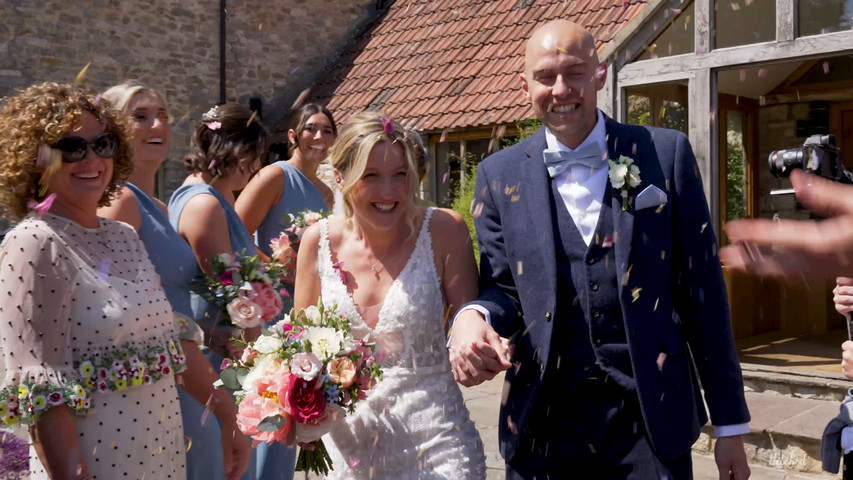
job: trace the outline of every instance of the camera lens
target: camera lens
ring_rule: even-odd
[[[788,149],[771,152],[768,158],[769,168],[771,174],[778,178],[788,177],[793,169],[798,168],[805,168],[812,166],[810,161],[811,153],[811,149],[803,147]]]

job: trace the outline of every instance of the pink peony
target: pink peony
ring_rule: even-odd
[[[302,423],[311,422],[317,420],[326,408],[325,396],[317,380],[307,381],[301,379],[295,375],[291,375],[289,384],[285,390],[279,392],[279,397],[285,392],[288,409],[294,420],[298,423]]]
[[[283,232],[280,236],[272,240],[270,244],[271,251],[271,257],[276,260],[285,265],[291,264],[296,258],[296,252],[291,243],[287,232]]]
[[[241,432],[253,438],[253,448],[262,442],[269,444],[275,441],[286,444],[286,439],[293,425],[292,420],[283,407],[277,402],[274,394],[259,395],[252,392],[247,394],[239,404],[236,422]],[[260,431],[256,428],[264,418],[280,415],[284,417],[285,421],[281,429],[274,431]]]
[[[272,321],[277,317],[283,308],[283,304],[281,298],[274,288],[268,284],[261,282],[252,282],[252,286],[256,294],[253,300],[262,310],[262,320],[264,323]]]
[[[231,301],[226,307],[227,312],[233,324],[240,328],[251,328],[259,325],[262,321],[263,311],[261,307],[255,302],[238,297]]]

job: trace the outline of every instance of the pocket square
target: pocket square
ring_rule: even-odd
[[[655,185],[648,185],[635,199],[635,210],[641,210],[647,208],[659,206],[667,202],[667,194]]]

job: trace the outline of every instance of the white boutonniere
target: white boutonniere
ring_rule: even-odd
[[[628,191],[637,187],[641,184],[640,172],[633,159],[624,155],[620,155],[616,160],[609,159],[609,176],[612,188],[621,190],[622,206],[623,211],[628,209]]]

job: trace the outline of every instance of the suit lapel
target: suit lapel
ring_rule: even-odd
[[[535,249],[540,257],[541,272],[536,274],[538,278],[542,280],[542,291],[549,293],[547,308],[552,308],[556,301],[557,285],[557,273],[555,260],[554,223],[551,207],[551,198],[550,177],[545,166],[543,158],[543,151],[546,147],[544,127],[535,134],[519,169],[519,174],[521,194],[520,199],[524,199],[531,219],[537,219],[537,221],[524,222],[529,228],[527,235],[531,240],[531,247]]]
[[[629,262],[633,238],[634,222],[634,211],[632,203],[627,210],[622,210],[621,190],[613,189],[608,185],[607,191],[610,191],[610,203],[613,217],[615,238],[614,244],[616,265],[619,284],[620,297],[624,295],[623,289],[625,276],[630,268]],[[632,151],[633,139],[624,134],[620,124],[605,116],[605,122],[607,135],[608,159],[617,159],[620,155],[631,156],[641,171],[640,175],[642,180],[642,168],[639,164],[639,159]],[[629,196],[637,194],[642,185],[634,192],[629,192]]]

